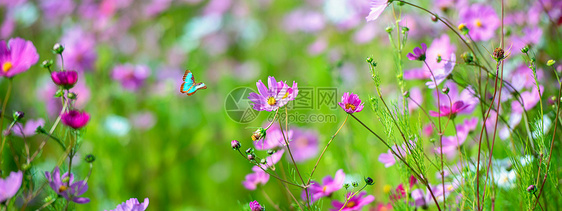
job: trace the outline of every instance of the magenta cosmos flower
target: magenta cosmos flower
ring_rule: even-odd
[[[62,114],[61,119],[63,124],[64,124],[75,129],[78,129],[84,127],[89,121],[90,117],[88,113],[84,112],[80,112],[76,110],[71,110]]]
[[[430,115],[435,117],[440,116],[445,116],[461,114],[470,114],[475,108],[478,102],[478,98],[475,95],[475,91],[470,87],[468,87],[459,94],[457,90],[457,85],[452,82],[446,82],[445,87],[447,87],[451,90],[449,92],[448,97],[444,94],[439,93],[438,97],[440,101],[439,108],[440,112],[434,111],[429,111]]]
[[[428,48],[426,53],[426,57],[427,67],[425,64],[420,68],[411,69],[404,72],[404,79],[410,80],[411,79],[431,79],[431,73],[427,66],[431,68],[432,72],[438,69],[443,69],[448,60],[450,61],[456,50],[455,46],[451,44],[450,39],[445,33],[438,38],[434,39],[431,44]]]
[[[59,167],[56,167],[52,174],[46,170],[45,175],[51,187],[57,194],[62,196],[66,199],[73,202],[81,204],[88,203],[91,199],[83,197],[77,197],[83,194],[87,191],[88,187],[87,183],[84,181],[80,181],[74,182],[74,175],[68,172],[62,175],[61,179],[60,171]]]
[[[11,172],[9,176],[7,178],[3,179],[0,178],[0,203],[5,201],[15,195],[21,186],[22,183],[23,173],[20,171],[16,172]]]
[[[253,201],[249,203],[249,208],[250,206],[251,211],[262,211],[265,209],[258,203],[260,202],[254,201]]]
[[[500,25],[500,20],[497,15],[494,9],[490,6],[482,4],[474,4],[469,7],[464,7],[460,12],[460,18],[459,22],[466,25],[468,28],[470,37],[475,41],[486,41],[494,37],[496,31]]]
[[[365,196],[367,194],[364,190],[363,192],[357,194],[349,199],[346,204],[342,203],[344,202],[334,201],[333,200],[332,205],[336,208],[331,210],[333,211],[356,211],[361,210],[364,206],[369,204],[375,200],[375,197],[371,195]],[[351,192],[346,195],[346,197],[350,197],[352,193]]]
[[[135,91],[139,89],[143,85],[145,80],[150,76],[150,68],[145,65],[139,65],[126,64],[122,65],[118,65],[113,69],[112,76],[113,79],[119,81],[124,89],[131,91]]]
[[[341,102],[338,103],[342,109],[343,108],[347,113],[351,114],[353,113],[362,111],[363,107],[364,107],[363,104],[359,98],[357,94],[346,92],[348,93],[344,93],[341,99]]]
[[[425,43],[422,43],[421,45],[421,49],[420,47],[415,47],[413,50],[413,52],[407,54],[407,57],[411,60],[415,60],[424,61],[426,60],[426,56],[427,46]]]
[[[54,83],[64,88],[65,89],[69,89],[73,87],[76,83],[78,79],[78,73],[75,71],[68,71],[64,70],[66,71],[54,71],[51,73],[51,77]]]
[[[140,203],[137,198],[132,198],[124,202],[116,207],[116,209],[110,211],[145,211],[149,204],[149,199],[147,198],[145,198],[143,203]]]
[[[373,21],[377,19],[388,5],[389,0],[371,0],[370,3],[370,12],[368,16],[366,18],[367,21]]]
[[[458,149],[467,139],[469,133],[477,127],[478,123],[478,118],[473,118],[466,120],[461,124],[456,127],[456,134],[452,136],[445,136],[442,140],[443,144],[442,145],[443,149],[440,147],[436,147],[434,150],[435,153],[439,153],[443,152],[449,159],[453,159],[457,155]]]
[[[388,149],[387,153],[384,153],[380,154],[378,160],[385,165],[386,168],[393,166],[396,162],[396,158],[394,154],[392,152],[393,151],[399,155],[404,158],[405,157],[409,154],[410,154],[410,150],[408,150],[408,146],[404,144],[400,148],[396,145],[392,146],[392,150]],[[415,147],[415,143],[414,141],[410,141],[410,146]]]
[[[273,76],[268,77],[268,87],[265,86],[261,80],[256,83],[259,93],[250,93],[249,98],[253,103],[253,108],[258,111],[262,111],[264,110],[269,111],[273,111],[285,105],[290,101],[294,100],[298,94],[298,90],[297,83],[293,81],[293,86],[289,87],[285,82],[281,81],[277,82]]]
[[[316,201],[323,197],[329,197],[336,191],[342,188],[345,179],[345,175],[342,169],[338,170],[333,179],[331,176],[327,176],[322,180],[323,184],[317,183],[319,182],[312,181],[310,186],[308,190],[309,192],[309,197],[311,197],[312,202]],[[302,200],[306,200],[306,192],[303,191],[300,197],[304,199]]]
[[[0,62],[1,66],[0,76],[2,76],[10,78],[18,74],[28,70],[31,66],[38,62],[39,56],[35,47],[31,41],[27,41],[21,38],[14,38],[9,40],[7,44],[4,40],[0,41]]]

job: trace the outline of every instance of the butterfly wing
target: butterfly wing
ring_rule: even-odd
[[[206,85],[203,83],[198,83],[194,84],[187,92],[187,95],[190,96],[194,94],[195,94],[196,91],[200,89],[207,89]]]
[[[195,83],[195,80],[193,75],[191,71],[190,70],[186,70],[183,77],[183,82],[181,86],[180,87],[180,91],[181,93],[185,93],[189,96],[193,95],[197,90],[201,89],[205,89],[207,88],[205,84],[203,83]]]
[[[190,88],[195,84],[194,77],[190,70],[186,70],[183,77],[183,82],[181,86],[180,87],[180,92],[183,93],[187,93]]]

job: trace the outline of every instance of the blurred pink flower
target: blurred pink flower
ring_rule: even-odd
[[[336,201],[332,201],[332,205],[333,205],[335,209],[331,209],[331,211],[356,211],[360,210],[365,206],[371,203],[375,200],[375,197],[371,195],[365,195],[368,194],[364,191],[359,193],[352,197],[351,198],[352,193],[351,192],[347,194],[346,193],[346,198],[350,198],[349,199],[345,204],[342,202]]]
[[[36,130],[39,126],[43,126],[45,125],[45,121],[43,119],[39,118],[40,119],[34,120],[30,119],[23,125],[19,122],[14,125],[12,129],[13,134],[20,137],[30,137],[36,134]]]
[[[253,173],[246,175],[245,179],[242,183],[245,188],[249,190],[254,190],[256,189],[258,185],[265,185],[268,181],[270,177],[270,175],[263,171],[263,170],[256,166],[255,165],[252,169]]]
[[[97,58],[96,45],[96,41],[94,35],[90,33],[85,31],[79,27],[75,27],[66,31],[60,42],[65,48],[63,55],[64,59],[64,69],[71,69],[80,72],[93,70]],[[60,58],[59,60],[59,66],[60,64]]]
[[[40,2],[40,6],[46,19],[46,21],[45,22],[49,24],[53,22],[60,22],[66,17],[72,13],[75,7],[74,1],[70,0],[43,0]]]
[[[143,203],[140,203],[137,198],[132,198],[124,202],[116,207],[116,209],[110,211],[145,211],[149,204],[149,199],[147,198],[145,198]]]
[[[120,65],[116,65],[112,72],[112,78],[120,82],[123,88],[129,91],[136,91],[143,86],[144,82],[150,75],[150,68],[145,65],[141,65],[124,64]]]
[[[318,153],[318,133],[313,130],[306,130],[298,128],[292,128],[292,138],[289,146],[292,152],[294,160],[297,162],[303,162],[307,160],[315,157]]]
[[[27,41],[21,38],[12,38],[6,43],[4,40],[0,41],[0,62],[1,66],[0,76],[6,77],[10,78],[18,74],[26,71],[33,65],[38,62],[39,56],[35,47],[31,41]]]
[[[460,17],[459,24],[465,24],[469,30],[469,34],[471,38],[475,41],[487,41],[496,35],[496,31],[500,25],[500,20],[497,15],[493,7],[483,4],[476,3],[468,7],[465,7],[460,10]]]
[[[21,186],[23,177],[23,173],[20,171],[16,172],[11,172],[8,177],[4,179],[0,178],[0,203],[5,201],[10,198],[11,198],[17,193]]]
[[[388,5],[388,0],[371,0],[370,3],[370,8],[371,10],[369,14],[366,18],[367,21],[373,21],[377,19]]]
[[[334,177],[328,176],[324,177],[321,184],[315,181],[312,181],[310,186],[308,190],[309,192],[309,196],[312,202],[316,201],[323,197],[329,197],[336,191],[342,189],[345,178],[345,174],[343,170],[339,169],[336,173]],[[306,201],[306,192],[302,191],[301,198]]]

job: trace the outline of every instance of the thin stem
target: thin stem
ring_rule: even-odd
[[[308,202],[309,202],[309,195],[308,193],[306,184],[303,179],[296,163],[293,157],[289,144],[288,140],[283,131],[283,128],[280,120],[279,118],[279,122],[280,130],[282,134],[284,140],[292,162],[299,177],[301,181],[305,191],[307,198],[307,206],[310,206]],[[285,107],[286,114],[285,116],[286,124],[288,124],[288,114],[287,107]]]
[[[345,208],[349,200],[358,193],[362,191],[367,185],[366,183],[361,189],[355,192],[351,195],[350,196],[346,196],[346,197],[345,201],[343,205],[339,210],[340,211],[344,209],[342,208]]]
[[[553,135],[550,146],[549,155],[546,164],[546,172],[543,180],[539,189],[539,193],[537,197],[536,201],[533,207],[534,210],[536,206],[543,191],[544,185],[545,185],[549,170],[551,161],[552,153],[554,147],[554,143],[556,135],[557,125],[559,124],[555,124],[553,131]],[[559,118],[560,114],[560,110],[561,104],[560,106],[560,101],[562,90],[562,83],[559,88],[559,91],[557,101],[557,111],[556,115],[555,120]]]
[[[12,78],[9,78],[8,81],[8,87],[6,93],[5,98],[2,105],[2,109],[0,111],[0,130],[3,130],[4,117],[6,112],[5,109],[10,96],[13,81]],[[6,137],[6,136],[2,134],[3,138],[2,137],[2,142],[0,148],[0,165],[3,163],[4,159],[2,159],[3,150],[5,145]]]
[[[281,211],[281,210],[278,205],[273,202],[269,196],[265,191],[263,188],[260,188],[262,192],[262,193],[268,202],[269,203],[273,206],[276,210]]]
[[[314,167],[306,184],[308,185],[312,179],[314,173],[321,159],[329,146],[336,136],[338,134],[345,124],[347,122],[349,115],[347,115],[344,121],[336,132],[331,138],[328,142],[324,149],[323,150],[321,154],[317,160],[317,161]]]
[[[439,211],[441,209],[433,192],[426,178],[422,175],[416,172],[416,170],[412,168],[409,164],[388,145],[382,138],[371,129],[367,126],[365,124],[352,114],[350,114],[350,115],[370,132],[374,135],[389,149],[390,149],[391,153],[404,163],[414,174],[415,177],[427,187]]]
[[[247,160],[253,163],[266,173],[275,178],[278,180],[283,182],[297,187],[304,188],[304,186],[282,179],[275,175],[267,171],[260,165],[256,163],[253,162],[255,161],[249,160],[239,149],[237,150],[241,155],[241,156],[245,158]]]

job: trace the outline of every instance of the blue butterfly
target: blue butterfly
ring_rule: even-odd
[[[202,89],[207,89],[206,85],[203,83],[195,83],[195,80],[193,75],[191,71],[190,70],[186,70],[183,77],[183,81],[184,81],[180,87],[180,91],[181,93],[185,93],[189,96],[194,95],[197,90]]]

